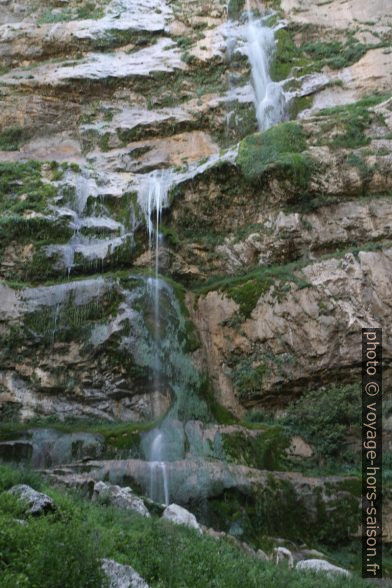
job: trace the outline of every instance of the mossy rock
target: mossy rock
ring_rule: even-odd
[[[322,487],[309,488],[310,492],[299,493],[291,481],[277,478],[270,474],[266,486],[253,496],[243,494],[237,489],[226,490],[220,495],[209,500],[208,509],[198,504],[192,504],[192,511],[196,513],[201,522],[216,529],[235,534],[236,530],[240,530],[239,538],[258,548],[263,548],[267,537],[281,537],[299,544],[307,543],[311,545],[323,544],[332,546],[348,544],[360,524],[360,511],[358,499],[348,492],[340,492],[338,488],[332,488],[330,499],[326,504],[322,497]]]
[[[247,181],[254,183],[259,182],[264,174],[275,169],[281,179],[290,179],[297,187],[307,188],[312,171],[312,160],[303,153],[307,147],[307,142],[305,134],[301,125],[295,122],[285,122],[262,133],[256,133],[245,138],[240,144],[237,163]]]
[[[282,468],[285,457],[285,451],[289,445],[289,439],[281,427],[271,427],[266,429],[257,435],[238,432],[233,434],[222,434],[223,446],[227,460],[231,462],[260,469],[275,470]]]

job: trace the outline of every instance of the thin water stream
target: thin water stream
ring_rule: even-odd
[[[264,18],[256,18],[251,8],[249,0],[247,0],[246,9],[246,14],[247,20],[246,31],[247,53],[251,68],[252,79],[255,97],[255,107],[259,130],[263,131],[268,129],[282,121],[285,117],[286,113],[286,101],[284,92],[281,85],[271,79],[270,71],[270,67],[273,56],[276,49],[274,30],[270,27],[266,26]]]

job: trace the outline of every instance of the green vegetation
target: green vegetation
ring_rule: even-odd
[[[280,175],[288,179],[296,185],[304,189],[307,187],[312,171],[312,162],[308,156],[303,154],[307,147],[307,141],[302,126],[295,122],[287,122],[276,126],[262,133],[257,133],[246,138],[241,141],[237,159],[237,163],[246,179],[251,182],[258,182],[264,174],[273,169],[277,169]]]
[[[253,366],[252,360],[247,358],[239,362],[233,371],[233,375],[232,376],[237,396],[243,401],[253,397],[256,393],[262,389],[263,379],[268,370],[268,366],[264,364]]]
[[[313,60],[319,64],[318,68],[327,65],[334,69],[340,69],[348,66],[358,61],[368,50],[368,46],[363,44],[351,35],[346,42],[336,41],[332,41],[326,42],[318,41],[304,44],[300,49],[310,56]]]
[[[284,421],[292,433],[299,434],[315,447],[319,460],[328,459],[346,459],[351,457],[346,453],[347,445],[347,437],[350,432],[352,433],[360,427],[361,419],[361,412],[360,389],[358,385],[344,385],[327,388],[321,388],[305,393],[295,404],[290,406]]]
[[[38,20],[38,24],[48,24],[52,23],[63,22],[80,19],[98,19],[104,17],[104,11],[103,7],[107,0],[105,0],[98,3],[88,1],[81,5],[72,6],[61,9],[54,10],[51,8],[47,8],[41,15]]]
[[[216,393],[213,388],[211,381],[205,376],[200,387],[200,395],[205,401],[209,412],[214,422],[221,424],[234,424],[238,423],[238,420],[229,410],[219,403],[216,397]]]
[[[16,439],[31,429],[39,429],[46,428],[69,434],[76,433],[85,433],[98,434],[104,437],[106,449],[105,454],[116,454],[117,457],[119,452],[125,451],[128,458],[131,449],[133,457],[137,457],[137,452],[140,448],[140,437],[142,433],[151,429],[157,426],[158,422],[147,422],[139,423],[98,421],[89,419],[77,419],[69,418],[61,422],[52,417],[31,419],[30,421],[18,422],[11,414],[9,419],[3,418],[0,424],[0,441],[4,441]]]
[[[230,297],[239,304],[241,313],[246,319],[250,316],[257,303],[261,296],[269,290],[273,285],[277,286],[272,295],[279,297],[290,291],[290,282],[297,284],[301,288],[307,287],[308,284],[300,277],[293,273],[295,270],[299,270],[306,262],[295,262],[284,265],[281,265],[259,268],[243,275],[231,276],[220,278],[212,278],[208,280],[201,286],[194,288],[197,295],[204,295],[213,290],[219,290],[226,293]]]
[[[24,326],[31,333],[42,343],[46,344],[51,343],[55,332],[56,341],[68,342],[77,339],[84,341],[90,332],[91,327],[115,314],[122,298],[118,291],[114,287],[104,295],[83,305],[79,305],[75,304],[74,298],[71,294],[66,302],[60,305],[56,308],[49,307],[26,314],[24,320]]]
[[[376,45],[366,45],[357,40],[352,34],[348,34],[348,38],[345,42],[333,40],[329,41],[318,41],[306,42],[298,46],[295,41],[295,36],[298,32],[303,33],[304,29],[292,24],[289,28],[281,29],[276,32],[276,49],[270,70],[272,79],[276,81],[284,80],[293,75],[297,77],[310,73],[320,71],[326,66],[337,70],[354,64],[371,48],[384,46],[382,42]]]
[[[286,29],[280,29],[275,33],[276,45],[276,51],[270,67],[270,72],[271,78],[275,81],[280,81],[288,78],[294,66],[295,67],[300,68],[308,65],[308,59],[300,51],[294,41],[294,34]]]
[[[0,162],[0,213],[9,215],[20,214],[27,210],[44,213],[48,211],[47,205],[49,199],[53,197],[56,193],[55,187],[44,181],[41,176],[41,164],[37,162],[15,163]]]
[[[238,19],[245,8],[245,0],[229,0],[228,7],[228,14],[229,18],[234,19]]]
[[[7,151],[16,151],[18,150],[23,139],[24,134],[24,130],[19,127],[13,127],[4,130],[0,135],[0,150]]]
[[[16,215],[6,215],[0,218],[0,249],[6,246],[15,240],[20,243],[43,242],[42,245],[57,242],[66,242],[72,235],[72,230],[61,222],[50,218],[42,217],[23,217]]]
[[[28,162],[26,163],[0,163],[0,251],[15,241],[21,244],[32,244],[37,247],[36,253],[37,257],[33,257],[25,271],[34,273],[44,260],[37,249],[47,244],[55,242],[59,243],[67,241],[73,234],[66,220],[55,219],[50,216],[49,202],[56,194],[56,189],[52,184],[45,182],[41,176],[41,164],[37,162]],[[48,267],[48,261],[45,256],[45,266]],[[12,274],[15,278],[15,269]]]
[[[325,491],[328,496],[327,508],[322,496],[322,487],[309,489],[313,496],[314,506],[314,518],[309,525],[309,496],[304,487],[298,492],[289,477],[285,478],[283,473],[281,478],[268,474],[265,485],[259,488],[256,496],[244,496],[236,489],[226,490],[218,497],[209,500],[208,518],[211,525],[215,528],[222,529],[227,532],[232,532],[235,528],[239,536],[257,548],[265,549],[265,544],[271,541],[270,537],[283,537],[296,543],[305,543],[315,546],[328,545],[332,547],[350,545],[351,535],[357,531],[360,520],[360,511],[357,497],[334,486],[329,487],[325,486]],[[196,513],[202,518],[202,508]]]
[[[16,498],[5,493],[0,493],[0,584],[6,588],[36,586],[43,588],[96,588],[104,586],[99,561],[103,557],[111,558],[120,563],[129,564],[154,588],[161,588],[169,586],[193,586],[197,588],[226,586],[232,588],[241,585],[247,588],[263,585],[276,587],[309,588],[313,587],[317,577],[312,574],[297,573],[282,566],[258,560],[237,548],[224,539],[217,540],[207,536],[200,536],[194,531],[153,517],[149,519],[128,511],[123,511],[103,505],[93,504],[75,495],[55,490],[35,476],[23,471],[0,466],[0,489],[5,490],[17,483],[27,483],[51,496],[58,507],[56,512],[42,517],[28,517],[24,526],[14,520],[24,517],[24,507]],[[322,578],[325,588],[358,588],[363,584],[359,578],[330,579],[326,576]],[[292,507],[291,516],[300,516],[300,512]],[[279,519],[287,521],[279,512]],[[273,499],[269,507],[277,503]],[[176,558],[171,557],[175,549]]]
[[[390,97],[384,94],[382,95],[373,95],[362,99],[356,102],[349,104],[321,110],[319,114],[322,117],[328,117],[325,123],[321,125],[321,131],[319,139],[319,144],[327,144],[334,148],[342,148],[353,149],[365,146],[369,144],[371,140],[366,134],[366,130],[369,129],[373,122],[383,125],[384,123],[382,116],[374,112],[370,109]],[[335,128],[339,131],[334,133],[330,139],[331,130]]]
[[[232,434],[222,434],[223,442],[223,447],[226,459],[231,462],[259,469],[276,470],[284,469],[286,455],[285,452],[289,445],[289,437],[280,426],[264,428],[261,433],[255,434],[250,433],[247,435],[241,432]]]

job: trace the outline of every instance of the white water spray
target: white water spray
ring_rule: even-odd
[[[157,344],[159,337],[159,275],[160,235],[159,231],[161,220],[163,204],[166,204],[166,194],[164,188],[163,178],[156,173],[151,176],[148,190],[147,203],[147,226],[149,241],[149,250],[152,258],[153,244],[154,239],[154,255],[155,253],[154,266],[155,274],[153,282],[154,294],[154,310],[155,338]],[[153,215],[155,222],[151,219]]]
[[[155,501],[168,505],[169,503],[169,484],[166,464],[163,460],[164,454],[164,437],[162,432],[157,429],[152,443],[149,457],[150,479],[150,498]]]
[[[160,227],[163,207],[167,205],[167,196],[170,183],[169,178],[156,172],[150,176],[148,185],[146,206],[144,207],[148,234],[150,257],[154,257],[154,277],[149,279],[148,284],[152,288],[154,305],[154,341],[155,345],[154,372],[154,402],[159,404],[161,383],[160,348],[161,344],[160,323],[160,297],[161,283],[159,276],[160,242],[161,238]],[[164,434],[156,429],[149,454],[150,482],[150,499],[169,505],[169,485],[166,465],[164,461]]]
[[[163,207],[167,205],[167,200],[168,188],[170,184],[168,177],[162,173],[155,172],[149,177],[146,189],[146,193],[144,199],[144,207],[148,236],[150,257],[154,259],[154,277],[149,278],[148,283],[152,293],[154,308],[154,339],[155,347],[154,372],[154,387],[153,402],[159,404],[161,381],[161,370],[159,353],[161,341],[160,340],[160,297],[161,281],[159,277],[160,241],[161,241],[160,228]]]
[[[246,30],[247,52],[251,67],[253,85],[254,89],[256,114],[259,128],[261,132],[281,122],[285,118],[286,110],[286,102],[284,93],[280,84],[272,81],[269,70],[272,57],[275,50],[275,41],[273,29],[264,25],[262,19],[255,19],[250,6],[249,0],[247,0],[247,23]]]

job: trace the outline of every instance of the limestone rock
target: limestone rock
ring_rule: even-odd
[[[27,504],[28,507],[26,513],[36,516],[42,515],[55,510],[55,503],[50,497],[42,493],[36,491],[28,485],[21,484],[12,487],[8,492]]]
[[[152,46],[135,53],[118,52],[113,55],[102,53],[91,53],[82,60],[69,63],[65,62],[61,65],[39,65],[35,68],[33,73],[15,69],[10,73],[1,76],[2,83],[12,86],[23,84],[34,87],[49,84],[55,87],[78,82],[85,84],[88,80],[92,81],[110,79],[130,79],[140,76],[146,77],[153,72],[171,72],[177,69],[187,69],[182,59],[178,49],[171,40],[162,38]]]
[[[299,561],[296,565],[296,570],[311,571],[318,572],[327,574],[331,576],[343,576],[350,577],[351,573],[347,570],[343,568],[334,565],[324,560],[316,559],[310,559]]]
[[[388,297],[388,290],[391,286],[389,277],[392,273],[392,250],[387,248],[382,251],[363,251],[356,255],[349,253],[339,259],[332,258],[308,264],[295,274],[303,280],[303,288],[290,281],[272,281],[270,286],[262,293],[250,316],[241,318],[238,304],[218,289],[198,298],[196,309],[190,305],[193,318],[199,329],[209,370],[218,390],[221,403],[231,410],[240,403],[244,407],[260,408],[268,406],[268,410],[284,406],[305,386],[317,386],[329,384],[328,375],[336,370],[349,381],[357,369],[356,350],[360,342],[358,338],[359,329],[367,324],[383,324],[391,320],[392,310]],[[257,367],[256,357],[267,367],[254,392],[239,392],[234,377],[236,365],[251,359]],[[385,353],[388,357],[392,352],[388,338],[385,343]],[[387,369],[384,375],[388,381],[391,375]],[[336,347],[337,337],[341,344]]]
[[[172,504],[167,506],[163,513],[162,518],[169,521],[179,525],[183,525],[196,530],[198,533],[203,534],[200,525],[199,525],[195,516],[184,508],[176,504]]]
[[[105,483],[103,481],[95,483],[92,499],[94,501],[104,501],[116,507],[127,510],[131,510],[145,517],[150,517],[150,513],[144,504],[143,500],[135,495],[129,487],[122,487]]]
[[[299,436],[294,436],[291,440],[291,444],[287,451],[288,454],[295,457],[299,457],[308,458],[313,456],[314,452],[311,446],[307,443]]]
[[[284,547],[276,547],[278,548],[274,548],[275,559],[275,563],[278,565],[282,563],[283,562],[287,562],[287,564],[289,568],[293,568],[294,566],[294,562],[293,555],[290,550]]]
[[[356,478],[336,476],[310,477],[294,472],[274,472],[211,460],[189,459],[177,461],[166,462],[166,471],[170,486],[170,499],[186,504],[198,499],[219,497],[227,490],[235,490],[246,497],[257,497],[273,481],[278,487],[282,485],[291,486],[293,491],[306,510],[309,521],[317,522],[320,495],[328,515],[334,516],[335,500],[339,500],[341,504],[346,500],[352,503],[358,501],[358,497],[352,495],[345,488],[344,482],[357,480]],[[64,478],[78,474],[97,481],[108,481],[112,484],[122,485],[130,482],[141,487],[146,494],[150,491],[151,471],[149,462],[135,460],[105,460],[69,465],[64,473]],[[173,517],[177,511],[187,519],[188,513],[193,521],[193,516],[181,507],[174,504]],[[58,470],[54,469],[53,474],[58,475]],[[45,472],[50,476],[52,471]]]
[[[131,566],[119,564],[113,560],[103,559],[102,562],[102,568],[109,582],[110,588],[149,588],[149,586],[143,579]]]

